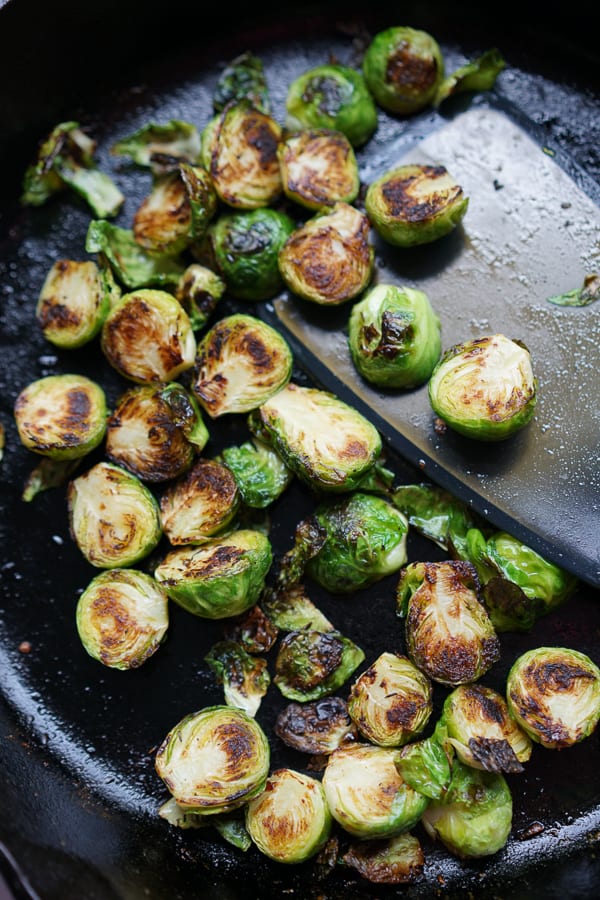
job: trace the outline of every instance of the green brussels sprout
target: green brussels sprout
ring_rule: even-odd
[[[302,73],[289,86],[286,101],[286,127],[290,130],[325,128],[336,130],[344,134],[355,147],[364,144],[373,134],[377,126],[377,109],[361,72],[349,66],[329,63],[316,66]]]
[[[220,112],[232,101],[238,102],[242,100],[248,100],[252,106],[266,114],[270,114],[270,102],[268,86],[262,60],[250,51],[246,51],[236,57],[224,67],[217,80],[213,94],[213,108],[216,112]]]
[[[214,272],[202,265],[193,263],[186,268],[176,285],[175,296],[186,312],[190,320],[193,330],[197,331],[205,326],[213,313],[226,288],[225,282]]]
[[[172,545],[197,545],[206,543],[209,539],[225,531],[232,523],[239,508],[240,498],[236,482],[231,472],[225,465],[213,460],[199,458],[187,473],[167,487],[160,500],[161,518],[164,533]]]
[[[174,381],[185,371],[194,365],[196,353],[196,341],[189,318],[177,300],[166,291],[153,289],[139,289],[123,296],[105,319],[101,334],[101,348],[110,365],[125,378],[138,383]]]
[[[117,141],[111,148],[111,154],[128,157],[139,166],[150,168],[157,175],[176,170],[182,161],[194,164],[199,162],[201,143],[199,134],[195,125],[185,121],[173,119],[166,123],[147,123],[133,133]]]
[[[348,593],[365,587],[399,570],[407,561],[406,547],[408,524],[403,514],[383,497],[366,493],[354,492],[346,496],[322,501],[316,509],[314,514],[319,525],[325,529],[326,537],[322,547],[306,564],[306,572],[318,583],[332,593]]]
[[[278,263],[279,252],[294,229],[295,225],[291,218],[282,211],[266,208],[247,211],[237,211],[221,215],[209,230],[209,238],[217,267],[231,295],[239,299],[254,301],[270,299],[284,286]]]
[[[351,843],[340,859],[343,864],[354,869],[367,881],[378,884],[402,884],[416,882],[422,877],[425,861],[420,842],[416,837],[408,833],[403,833],[391,838]]]
[[[169,552],[154,571],[154,577],[164,588],[171,599],[192,614],[206,619],[222,619],[240,615],[256,603],[263,589],[265,578],[272,562],[272,551],[269,539],[260,532],[252,529],[240,529],[224,537],[212,539],[200,546],[183,547]]]
[[[153,255],[146,252],[136,241],[132,230],[119,227],[105,220],[92,220],[87,231],[85,247],[87,252],[101,254],[109,263],[118,281],[130,289],[150,287],[165,287],[177,285],[185,267],[175,258],[165,254]]]
[[[319,491],[344,492],[352,490],[380,456],[382,444],[379,432],[362,414],[329,392],[290,383],[261,405],[257,411],[259,421],[268,434],[273,445],[288,467],[304,481]]]
[[[111,668],[126,670],[138,667],[154,654],[165,638],[169,622],[167,595],[150,575],[133,569],[112,568],[97,575],[90,583],[79,598],[76,609],[76,627],[82,643],[88,654],[98,661]]]
[[[399,114],[412,114],[432,103],[444,75],[444,60],[439,44],[431,35],[424,31],[404,26],[393,26],[376,34],[367,48],[363,58],[363,73],[368,88],[378,104],[389,112]]]
[[[494,441],[508,438],[529,423],[534,414],[537,398],[537,380],[534,376],[530,353],[522,343],[508,338],[502,334],[496,334],[458,344],[445,351],[433,371],[428,386],[429,398],[433,411],[453,430],[468,437],[484,441]]]
[[[30,451],[57,460],[70,460],[80,458],[98,446],[105,436],[108,416],[105,393],[97,383],[80,374],[62,374],[43,377],[27,385],[17,396],[14,406],[14,418],[21,443]]]
[[[474,60],[460,67],[439,83],[432,104],[437,108],[447,98],[461,92],[468,91],[483,91],[490,90],[494,85],[499,74],[505,67],[506,63],[500,52],[495,47],[485,52]]]
[[[409,484],[394,487],[390,495],[391,501],[405,514],[411,527],[420,534],[431,540],[444,550],[449,551],[453,557],[457,549],[464,546],[467,533],[476,525],[477,517],[469,507],[451,494],[435,485],[423,484]],[[464,558],[462,553],[458,553],[458,558]]]
[[[250,412],[279,392],[288,382],[291,376],[293,361],[292,352],[284,337],[271,326],[256,317],[241,313],[228,316],[220,320],[203,336],[198,345],[191,389],[205,411],[214,419],[226,414]]]
[[[226,705],[241,709],[253,718],[259,709],[261,701],[269,686],[270,680],[266,659],[251,655],[238,643],[228,640],[223,640],[212,646],[205,658],[208,665],[224,688],[224,696]]]
[[[432,735],[427,738],[408,744],[402,747],[396,760],[396,765],[401,776],[408,784],[421,794],[431,799],[439,800],[445,796],[449,787],[452,775],[452,762],[454,758],[454,749],[447,739],[446,729],[442,723],[438,721]]]
[[[150,554],[159,543],[162,533],[158,503],[148,488],[134,475],[111,463],[101,461],[69,483],[67,490],[68,513],[71,536],[88,562],[99,568],[114,568],[131,566]]]
[[[365,208],[370,221],[377,232],[387,243],[404,248],[432,242],[449,234],[462,220],[466,213],[469,200],[453,177],[443,165],[420,164],[414,163],[403,165],[387,171],[369,185],[365,197]]]
[[[509,786],[502,774],[481,771],[454,761],[451,781],[448,791],[441,800],[432,800],[422,816],[422,823],[427,833],[434,839],[438,838],[451,853],[461,858],[476,858],[488,856],[497,852],[506,844],[512,825],[512,798]]]
[[[317,854],[329,839],[333,820],[328,808],[322,784],[312,776],[287,768],[279,768],[270,775],[263,793],[251,800],[246,807],[246,827],[254,843],[263,854],[279,863],[294,864],[303,862]]]
[[[168,733],[156,753],[155,766],[157,772],[182,810],[210,816],[241,807],[264,789],[269,771],[270,751],[268,740],[260,725],[243,711],[233,707],[215,705],[186,716]]]
[[[507,702],[510,713],[530,738],[548,749],[564,749],[581,741],[594,731],[600,718],[600,669],[586,654],[572,649],[560,647],[541,647],[524,652],[514,663],[507,678]]]
[[[302,702],[317,700],[335,692],[342,686],[365,658],[364,652],[352,641],[337,631],[322,632],[314,630],[304,630],[287,633],[281,642],[276,659],[274,681],[285,698]]]
[[[282,278],[291,292],[304,299],[322,306],[337,306],[358,296],[368,285],[372,276],[374,263],[374,250],[369,241],[369,222],[364,213],[347,203],[339,202],[330,208],[325,208],[291,233],[279,252],[279,266]]]
[[[36,318],[40,325],[45,338],[57,347],[68,349],[78,348],[89,342],[97,335],[110,308],[110,296],[106,289],[98,266],[92,261],[79,262],[65,259],[56,261],[47,274],[40,292],[36,308]]]
[[[255,438],[240,445],[228,447],[223,450],[220,457],[232,472],[235,479],[244,504],[252,508],[263,509],[275,501],[288,487],[293,477],[291,472],[278,454],[271,446]]]
[[[410,741],[425,728],[433,709],[431,681],[408,658],[399,654],[385,651],[358,678],[351,686],[348,701],[348,712],[363,737],[371,743],[387,747],[398,747]]]
[[[396,766],[397,750],[367,744],[358,743],[345,745],[332,752],[328,758],[322,781],[330,811],[337,822],[348,833],[361,839],[389,838],[411,829],[421,819],[429,800],[403,781]]]
[[[447,739],[454,749],[461,762],[474,768],[492,772],[518,773],[523,771],[523,763],[530,759],[532,748],[531,740],[510,715],[506,701],[497,691],[479,684],[459,685],[447,696],[443,706],[441,721],[446,729]]]
[[[318,211],[326,206],[332,206],[337,202],[351,203],[357,198],[360,187],[360,180],[357,161],[352,144],[342,132],[329,129],[315,128],[287,134],[278,146],[278,155],[282,176],[283,190],[287,198],[310,210]]]
[[[178,381],[145,385],[136,385],[121,395],[107,423],[106,452],[111,461],[125,468],[144,481],[155,482],[167,481],[180,476],[190,468],[197,452],[203,449],[210,437],[195,399]]]
[[[360,374],[369,382],[383,388],[413,388],[427,381],[440,357],[441,347],[441,329],[439,317],[433,309],[427,295],[422,291],[405,287],[379,284],[368,291],[361,300],[352,307],[348,325],[348,343],[353,362]]]
[[[257,109],[247,99],[228,103],[218,116],[216,121],[203,137],[202,157],[212,179],[215,191],[223,203],[237,209],[254,209],[269,206],[282,194],[282,184],[277,151],[277,146],[281,138],[281,127],[271,116]]]
[[[349,714],[346,700],[337,696],[327,696],[311,702],[291,702],[278,714],[274,728],[276,734],[287,746],[303,753],[314,755],[327,755],[347,741],[354,741],[357,736],[357,730]]]
[[[397,595],[399,614],[405,616],[405,632],[408,655],[417,666],[433,680],[451,687],[478,680],[500,657],[500,643],[486,610],[478,598],[479,583],[474,565],[463,561],[446,561],[435,563],[425,562],[413,563],[405,567],[399,581]]]

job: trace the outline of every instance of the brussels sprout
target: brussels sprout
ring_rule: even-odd
[[[343,497],[334,499],[329,498],[319,504],[314,514],[320,526],[325,529],[326,538],[321,548],[306,564],[306,572],[323,587],[333,593],[348,593],[365,587],[399,570],[407,561],[406,545],[408,524],[403,514],[383,497],[367,493],[355,492]]]
[[[503,775],[477,770],[455,761],[453,765],[452,778],[449,789],[442,799],[430,802],[422,817],[422,823],[430,837],[440,839],[449,851],[460,858],[476,858],[491,855],[497,852],[506,844],[512,825],[512,799],[509,787]]]
[[[240,529],[222,538],[214,538],[203,545],[180,548],[169,552],[155,570],[154,577],[164,588],[171,599],[192,614],[209,619],[219,619],[237,616],[255,604],[263,589],[265,577],[272,563],[272,550],[268,538],[259,531],[248,529]]]
[[[417,164],[407,164],[387,171],[369,185],[365,198],[365,208],[371,224],[382,238],[390,244],[404,248],[427,243],[440,239],[452,231],[462,220],[466,213],[469,201],[462,189],[443,165]]]
[[[131,566],[150,554],[155,549],[162,535],[158,503],[150,491],[136,476],[113,464],[102,461],[69,483],[67,490],[68,515],[71,535],[80,550],[89,563],[98,568],[114,568]]]
[[[184,266],[174,258],[168,255],[150,255],[137,242],[131,230],[122,228],[104,220],[93,220],[88,227],[85,248],[89,253],[99,253],[108,261],[117,279],[128,288],[158,287],[176,285],[184,270]]]
[[[290,379],[293,361],[292,353],[285,339],[270,325],[252,316],[244,314],[233,314],[220,320],[204,335],[198,346],[191,388],[205,411],[214,419],[226,414],[248,412],[258,407],[283,388]]]
[[[346,701],[337,696],[328,696],[312,702],[290,703],[278,714],[275,724],[275,733],[287,746],[307,754],[329,754],[347,741],[354,741],[357,736],[356,728],[349,714]]]
[[[285,196],[305,208],[316,211],[325,206],[332,206],[337,202],[352,203],[358,196],[360,185],[358,165],[352,144],[342,132],[329,129],[310,129],[286,135],[278,147],[278,154]]]
[[[428,803],[428,799],[420,794],[403,781],[396,767],[397,750],[365,744],[348,744],[337,749],[329,756],[323,777],[323,785],[330,810],[334,818],[345,831],[360,839],[389,838],[409,830],[419,821]]]
[[[76,610],[76,624],[79,636],[85,649],[90,656],[109,667],[124,670],[138,667],[154,654],[165,638],[169,623],[167,595],[152,577],[143,572],[130,569],[113,568],[96,576],[80,596]]]
[[[44,377],[29,384],[17,396],[14,406],[14,417],[21,443],[30,451],[57,460],[69,460],[82,457],[99,445],[105,436],[107,419],[107,410],[105,392],[97,383],[80,374],[62,374]]]
[[[478,598],[479,584],[475,568],[468,562],[448,561],[436,563],[422,562],[409,564],[401,573],[397,596],[399,614],[405,616],[405,630],[408,655],[419,668],[435,681],[450,686],[472,682],[487,672],[500,655],[499,641],[485,608]]]
[[[367,668],[351,686],[348,702],[349,714],[364,738],[372,743],[380,746],[397,747],[407,743],[425,728],[433,709],[431,682],[408,658],[399,654],[385,651]]]
[[[248,211],[236,212],[221,215],[208,231],[217,267],[231,295],[239,299],[254,301],[270,299],[284,286],[278,263],[279,252],[294,229],[295,225],[291,218],[283,212],[267,208],[262,208]]]
[[[342,686],[365,658],[364,652],[348,638],[336,631],[322,632],[314,630],[289,632],[281,641],[276,660],[274,681],[285,698],[302,702],[316,700],[333,693]]]
[[[409,484],[395,487],[390,496],[391,501],[407,516],[410,526],[443,549],[455,556],[455,550],[464,546],[467,534],[475,525],[478,519],[469,507],[448,492],[434,485],[424,484]],[[459,558],[464,558],[462,553],[458,553]]]
[[[522,763],[530,758],[532,750],[531,740],[510,716],[505,698],[491,688],[478,684],[457,686],[445,699],[442,714],[442,721],[446,729],[448,742],[453,746],[458,757],[464,764],[487,771],[516,773],[524,771]]]
[[[205,658],[206,662],[224,688],[225,703],[229,706],[240,708],[250,716],[255,716],[270,683],[270,677],[265,659],[251,655],[239,644],[233,641],[223,640],[212,646]]]
[[[560,647],[540,647],[526,652],[517,659],[510,670],[507,681],[507,702],[510,713],[525,732],[536,742],[549,749],[563,749],[581,741],[594,731],[600,718],[600,669],[586,654],[572,649]]]
[[[123,296],[104,321],[101,336],[101,348],[109,363],[124,377],[137,383],[174,381],[185,371],[193,366],[196,352],[196,342],[189,318],[180,304],[172,295],[162,290],[140,289]]]
[[[40,492],[64,485],[74,473],[81,463],[81,457],[73,459],[53,459],[49,457],[42,457],[39,463],[31,470],[24,483],[21,499],[26,502],[31,502]],[[3,432],[0,425],[0,461],[3,447],[2,442]]]
[[[228,447],[223,450],[220,457],[232,472],[244,503],[251,508],[263,509],[276,500],[289,485],[294,476],[274,449],[258,439],[254,439],[237,446]]]
[[[156,753],[155,762],[156,771],[176,801],[184,810],[206,815],[212,815],[239,808],[263,790],[268,776],[270,760],[270,749],[266,735],[258,723],[241,710],[231,707],[216,705],[186,716],[169,732]]]
[[[199,161],[200,151],[200,136],[195,125],[184,121],[174,119],[164,124],[148,123],[130,135],[119,140],[111,148],[111,152],[116,155],[129,157],[137,165],[151,168],[155,174],[163,174],[177,169],[182,160],[194,164]]]
[[[279,768],[270,775],[263,793],[249,802],[246,808],[246,826],[254,843],[263,854],[277,862],[288,864],[301,863],[317,854],[328,840],[331,832],[332,820],[321,783],[313,777],[288,768]]]
[[[193,263],[186,268],[176,285],[175,294],[177,300],[181,303],[189,318],[194,332],[204,327],[213,313],[226,288],[225,282],[214,272],[208,268],[199,264]]]
[[[537,380],[534,376],[530,353],[522,343],[508,338],[501,333],[457,344],[445,351],[433,371],[428,386],[430,403],[435,413],[453,430],[468,437],[485,441],[502,440],[512,435],[529,423],[534,414],[537,397]]]
[[[270,114],[270,103],[268,87],[263,64],[261,59],[250,51],[246,51],[236,57],[229,63],[225,67],[217,80],[213,94],[213,107],[216,113],[222,111],[229,102],[234,101],[248,100],[252,106],[266,114]]]
[[[97,143],[82,131],[77,122],[65,122],[57,125],[39,146],[37,160],[27,168],[24,178],[21,202],[25,205],[41,206],[51,195],[68,186],[86,201],[95,215],[101,218],[115,216],[121,208],[125,198],[109,176],[98,169],[93,158]]]
[[[439,800],[445,796],[449,787],[452,775],[452,763],[454,756],[454,749],[448,741],[445,726],[439,721],[430,737],[406,745],[402,747],[396,760],[396,765],[401,776],[408,784],[421,794],[431,799]]]
[[[361,300],[353,306],[348,323],[348,344],[354,364],[362,376],[371,383],[384,388],[413,388],[428,380],[441,353],[440,321],[425,293],[415,289],[380,284],[369,290]]]
[[[325,128],[339,131],[347,137],[353,146],[361,146],[372,136],[377,126],[377,109],[361,72],[349,66],[329,63],[315,66],[301,74],[289,85],[286,101],[286,127],[290,130]]]
[[[382,450],[381,437],[373,425],[356,410],[329,392],[290,383],[258,408],[258,419],[268,434],[273,445],[288,467],[306,483],[320,491],[344,492],[352,490],[376,462]]]
[[[437,41],[427,32],[404,26],[394,26],[376,34],[367,48],[363,58],[363,72],[368,88],[378,104],[389,112],[400,114],[412,114],[432,103],[444,75],[444,59]]]
[[[226,466],[216,461],[207,459],[199,459],[194,463],[193,468],[182,477],[167,487],[160,500],[161,518],[164,533],[172,545],[195,545],[202,544],[223,531],[232,524],[239,507],[240,497],[234,477]]]
[[[421,878],[424,867],[424,856],[419,840],[411,834],[404,833],[385,840],[362,841],[351,844],[342,857],[341,862],[354,869],[364,878],[370,882],[380,884],[398,884],[411,883]]]
[[[574,307],[581,307],[586,306],[600,299],[600,273],[589,273],[584,278],[582,286],[559,295],[552,296],[547,298],[548,302],[552,303],[559,306]]]
[[[110,307],[110,297],[105,290],[100,272],[96,264],[91,261],[81,262],[64,259],[56,261],[47,274],[39,296],[36,308],[36,317],[42,329],[45,338],[57,347],[71,349],[80,347],[93,339],[99,331]]]
[[[460,67],[447,77],[443,79],[437,88],[432,104],[437,107],[450,96],[465,91],[483,91],[491,89],[494,85],[498,75],[505,67],[506,63],[500,52],[495,47],[485,52],[477,58]]]
[[[293,232],[286,241],[279,253],[279,265],[282,277],[290,291],[303,299],[325,306],[337,306],[358,296],[368,285],[373,272],[374,250],[369,241],[369,222],[365,214],[345,202],[337,202],[333,207],[322,210]]]
[[[247,99],[227,104],[204,138],[202,156],[220,200],[227,205],[239,209],[252,209],[269,206],[282,194],[282,184],[277,153],[277,146],[281,138],[281,127],[271,116],[257,109]],[[210,165],[207,161],[210,153]]]
[[[268,652],[274,645],[279,633],[278,628],[265,613],[257,603],[243,614],[226,623],[224,630],[225,637],[239,644],[249,653],[258,654]]]

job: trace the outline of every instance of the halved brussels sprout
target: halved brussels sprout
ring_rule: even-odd
[[[509,437],[529,423],[534,414],[537,398],[537,380],[534,375],[529,350],[519,341],[510,339],[499,333],[457,344],[445,351],[433,371],[428,386],[429,398],[433,411],[454,431],[471,438],[487,441],[501,440]]]
[[[342,132],[329,129],[310,129],[287,134],[277,148],[285,196],[306,208],[316,211],[325,206],[332,206],[337,202],[352,203],[358,196],[360,185],[358,165],[352,144]]]
[[[178,381],[148,385],[137,385],[124,393],[119,399],[108,421],[106,441],[106,452],[111,461],[127,469],[144,481],[160,482],[179,477],[190,468],[197,452],[202,450],[210,437],[195,399]]]
[[[312,776],[287,768],[279,768],[270,775],[263,793],[249,802],[246,808],[246,826],[254,843],[263,854],[277,862],[288,864],[301,863],[317,854],[329,839],[333,820],[328,808],[322,784]]]
[[[182,306],[171,294],[161,290],[141,289],[124,295],[106,318],[101,333],[101,347],[109,363],[124,377],[137,383],[174,381],[185,371],[193,366],[196,352],[196,342],[190,321]]]
[[[531,757],[532,745],[527,734],[519,727],[510,714],[504,697],[491,688],[478,684],[457,686],[446,698],[442,712],[442,723],[446,729],[448,742],[453,746],[459,759],[465,764],[475,768],[493,772],[523,772],[523,764]]]
[[[435,241],[450,233],[462,220],[466,213],[469,200],[458,183],[443,165],[417,164],[406,164],[386,172],[368,186],[365,198],[365,208],[371,223],[380,236],[388,243],[401,247],[409,247]]]
[[[266,659],[252,655],[239,644],[233,641],[223,640],[212,646],[205,658],[206,662],[224,688],[224,697],[227,705],[241,709],[254,718],[271,681]]]
[[[304,481],[317,490],[339,492],[351,491],[378,459],[382,448],[381,438],[376,428],[356,410],[327,391],[290,383],[261,405],[257,412],[259,421],[268,434],[273,445],[288,467]]]
[[[138,667],[154,654],[165,638],[169,623],[168,596],[151,576],[143,572],[131,569],[114,568],[96,575],[78,599],[76,611],[76,624],[79,636],[85,649],[90,656],[109,667],[124,670]]]
[[[329,63],[315,66],[301,74],[289,85],[286,101],[286,126],[289,130],[323,128],[340,131],[348,138],[353,146],[361,146],[372,136],[377,126],[377,109],[361,72],[349,66]]]
[[[154,255],[148,253],[137,243],[132,230],[119,227],[105,220],[93,220],[88,227],[85,248],[89,253],[98,253],[108,262],[117,279],[129,289],[176,285],[184,270],[184,266],[177,259],[166,254]]]
[[[438,800],[445,796],[449,787],[452,775],[452,764],[454,757],[454,749],[447,739],[447,733],[444,725],[439,720],[432,735],[427,738],[404,745],[400,750],[396,761],[396,765],[403,779],[416,790],[428,798]]]
[[[368,87],[379,106],[390,112],[405,115],[414,113],[432,103],[444,75],[444,59],[438,42],[427,32],[404,26],[393,26],[377,33],[367,48],[363,58],[363,73]]]
[[[260,725],[243,711],[232,707],[216,705],[186,716],[169,732],[156,753],[155,762],[156,771],[180,807],[204,815],[213,815],[241,807],[264,789],[269,770],[270,752],[268,740]]]
[[[233,314],[220,320],[204,335],[198,345],[192,389],[204,409],[213,419],[226,414],[248,412],[258,407],[283,388],[290,379],[293,361],[291,349],[282,335],[265,322],[247,314]]]
[[[202,265],[194,263],[187,267],[181,276],[176,286],[175,295],[185,310],[195,331],[204,327],[213,313],[226,288],[225,282],[214,272]]]
[[[439,317],[433,309],[427,295],[422,291],[405,287],[380,284],[370,289],[352,308],[348,324],[348,344],[354,364],[362,376],[371,383],[384,388],[413,388],[427,381],[440,357],[441,347],[441,329]]]
[[[431,681],[408,658],[399,654],[386,651],[381,654],[369,668],[365,670],[351,686],[348,701],[348,712],[364,738],[374,744],[389,747],[398,747],[410,741],[425,728],[433,709]]]
[[[217,267],[231,295],[242,300],[256,301],[270,299],[284,286],[278,263],[279,252],[295,228],[293,220],[284,212],[268,208],[262,208],[220,215],[209,231],[209,238]]]
[[[227,64],[217,79],[213,94],[213,107],[216,112],[222,111],[229,102],[234,101],[248,100],[253,107],[267,114],[271,112],[268,86],[262,60],[252,52],[246,51],[236,57]]]
[[[318,523],[326,532],[325,540],[318,552],[307,561],[306,572],[323,587],[333,593],[348,593],[365,587],[399,570],[407,561],[406,545],[408,529],[408,523],[402,512],[382,497],[357,491],[343,497],[325,500],[318,505],[314,513]]]
[[[500,52],[495,47],[485,52],[475,59],[460,67],[442,80],[437,89],[432,104],[437,107],[450,96],[465,91],[483,91],[491,89],[494,85],[499,74],[505,67],[506,63]]]
[[[341,862],[357,871],[364,879],[377,884],[398,884],[411,883],[421,878],[424,867],[424,856],[419,839],[408,833],[403,833],[392,838],[352,843],[341,858]]]
[[[245,505],[254,508],[262,509],[268,506],[278,498],[290,484],[293,475],[276,451],[269,445],[255,438],[238,446],[226,447],[219,456],[232,472]]]
[[[411,563],[403,570],[398,586],[397,598],[399,614],[405,616],[405,632],[408,655],[419,668],[435,681],[450,686],[472,682],[481,677],[500,657],[500,643],[485,608],[478,598],[479,583],[475,569],[470,563],[461,561]]]
[[[369,241],[369,221],[366,215],[354,207],[344,202],[338,202],[333,207],[322,210],[293,232],[286,241],[279,253],[279,265],[282,276],[289,290],[303,299],[325,306],[337,306],[358,296],[368,285],[373,272],[374,250]]]
[[[275,733],[288,746],[303,753],[319,755],[331,753],[345,742],[356,740],[357,730],[349,714],[346,700],[337,696],[328,696],[312,702],[291,702],[278,714],[275,724]]]
[[[280,644],[275,663],[275,673],[274,681],[285,698],[301,702],[317,700],[333,693],[342,686],[365,658],[364,652],[352,641],[337,631],[320,632],[315,630],[305,630],[287,633]]]
[[[43,377],[29,384],[17,396],[14,406],[14,417],[21,443],[30,451],[57,460],[69,460],[82,457],[99,445],[105,436],[108,412],[105,393],[97,383],[82,375],[76,374],[62,374]]]
[[[106,290],[98,266],[92,261],[79,262],[72,260],[63,259],[55,262],[47,274],[39,296],[36,308],[36,317],[42,329],[45,338],[56,346],[68,349],[78,348],[92,340],[99,331],[110,307],[110,296]]]
[[[138,165],[151,168],[155,174],[163,174],[177,169],[182,160],[194,164],[199,161],[200,151],[200,136],[195,125],[185,121],[173,119],[165,123],[148,123],[130,135],[120,139],[110,148],[113,155],[126,156]]]
[[[102,461],[69,483],[67,490],[68,515],[71,535],[85,558],[94,566],[101,568],[111,568],[131,566],[150,554],[158,544],[162,535],[158,503],[150,491],[136,476],[113,464]]]
[[[220,200],[227,205],[239,209],[252,209],[269,206],[282,194],[282,184],[277,153],[277,146],[281,138],[281,127],[271,116],[257,109],[248,100],[232,101],[227,104],[208,133],[203,151],[203,160],[210,152],[210,163],[207,167]]]
[[[539,647],[526,652],[517,659],[510,670],[507,681],[507,702],[510,713],[525,732],[536,742],[549,749],[563,749],[581,741],[594,731],[600,719],[600,669],[586,654],[572,649],[560,647]]]
[[[500,774],[481,771],[464,765],[455,759],[452,771],[452,778],[449,789],[441,800],[433,800],[424,812],[422,823],[430,837],[440,839],[449,851],[460,858],[477,858],[495,854],[506,844],[512,825],[512,799],[510,790],[504,776]]]
[[[221,619],[240,615],[256,603],[262,591],[266,575],[272,563],[272,551],[270,541],[261,532],[250,529],[240,529],[222,538],[215,538],[200,546],[184,547],[170,552],[155,569],[154,577],[164,588],[171,599],[192,614],[209,619]]]
[[[397,751],[390,748],[358,743],[341,746],[330,755],[323,776],[323,785],[330,810],[334,818],[345,831],[361,839],[388,838],[409,830],[419,821],[430,801],[403,781],[396,766]]]
[[[230,471],[225,465],[211,459],[198,459],[189,472],[167,487],[160,500],[161,518],[163,531],[172,545],[197,545],[206,543],[209,539],[222,532],[232,524],[239,507],[240,498],[235,479]]]

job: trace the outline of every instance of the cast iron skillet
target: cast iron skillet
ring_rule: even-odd
[[[1,420],[8,434],[1,470],[0,567],[1,786],[0,867],[17,898],[122,900],[204,897],[410,897],[590,897],[600,880],[600,863],[596,857],[600,820],[599,733],[562,754],[537,748],[523,776],[510,778],[515,800],[514,831],[505,850],[485,861],[461,863],[421,836],[427,859],[424,880],[410,887],[377,888],[343,870],[326,875],[313,863],[291,868],[272,865],[252,849],[244,855],[221,842],[212,831],[176,832],[155,816],[165,795],[153,768],[153,751],[171,726],[190,711],[222,699],[202,657],[221,634],[221,627],[173,608],[168,642],[139,670],[126,673],[105,669],[86,656],[75,633],[73,616],[76,598],[93,574],[69,540],[63,491],[49,491],[30,504],[20,502],[20,489],[33,461],[17,443],[11,409],[20,387],[42,375],[74,368],[101,380],[112,400],[124,388],[94,349],[66,356],[50,349],[35,328],[31,310],[44,274],[57,256],[81,258],[89,211],[78,201],[64,196],[37,210],[22,211],[17,204],[23,170],[39,140],[57,121],[72,117],[89,127],[100,143],[99,160],[108,169],[115,165],[105,152],[113,137],[150,118],[183,117],[204,124],[208,116],[211,86],[223,63],[250,47],[276,68],[279,99],[291,75],[317,54],[348,53],[354,36],[392,24],[410,24],[435,34],[451,58],[460,61],[492,46],[500,46],[511,68],[505,84],[511,103],[568,153],[574,170],[598,179],[597,107],[592,89],[597,66],[591,17],[581,8],[566,15],[551,5],[529,10],[504,4],[482,22],[475,4],[403,3],[400,21],[391,23],[389,5],[294,4],[290,7],[208,11],[174,0],[167,6],[108,1],[92,9],[70,1],[40,8],[23,0],[13,0],[0,10],[0,147],[0,284],[2,288]],[[574,646],[600,660],[600,600],[597,591],[583,586],[568,606],[540,622],[531,635],[503,635],[503,656],[485,681],[501,689],[512,660],[532,643]],[[394,578],[345,602],[311,591],[326,614],[363,647],[369,662],[383,649],[403,648],[393,607]],[[273,510],[272,539],[276,555],[289,548],[294,524],[311,508],[311,500],[295,485]],[[128,199],[123,218],[130,215],[149,186],[143,175],[122,165],[117,175]],[[228,422],[212,429],[211,453],[241,437],[239,422]],[[258,716],[269,733],[284,700],[271,690]],[[390,450],[389,460],[399,483],[422,480],[422,475]],[[273,739],[273,765],[303,767],[307,762]],[[439,558],[431,544],[412,534],[409,558]],[[313,384],[299,362],[293,378]]]

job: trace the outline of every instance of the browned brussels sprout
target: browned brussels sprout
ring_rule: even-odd
[[[291,702],[278,714],[275,725],[275,733],[287,746],[304,753],[318,755],[331,753],[345,742],[355,740],[357,736],[357,730],[349,714],[347,702],[339,696],[329,696],[310,702]]]
[[[92,340],[98,333],[109,310],[111,298],[98,267],[93,261],[81,262],[63,259],[56,261],[49,271],[40,292],[36,308],[36,317],[42,329],[45,338],[57,347],[71,349],[80,347]]]
[[[324,632],[308,630],[304,631],[291,632],[284,637],[279,647],[275,665],[276,673],[274,681],[285,698],[301,702],[316,700],[333,693],[342,686],[364,659],[364,652],[348,638],[336,631]]]
[[[222,640],[213,645],[205,657],[207,663],[219,682],[223,685],[225,702],[229,706],[241,709],[254,718],[271,682],[266,659],[251,654],[238,643],[228,640]]]
[[[253,107],[267,114],[271,112],[268,86],[262,60],[256,55],[250,51],[245,51],[230,61],[220,74],[213,92],[213,109],[217,112],[221,112],[229,102],[246,100],[251,103]]]
[[[205,326],[213,313],[226,288],[225,282],[212,270],[200,264],[192,263],[184,271],[176,286],[175,295],[187,313],[194,331],[198,330]]]
[[[232,524],[239,507],[240,498],[235,479],[229,469],[224,465],[216,461],[207,459],[199,459],[194,464],[190,471],[167,487],[160,500],[161,518],[163,531],[172,545],[195,545],[204,543],[216,535],[223,532]]]
[[[379,106],[390,112],[405,115],[414,113],[433,102],[444,75],[444,59],[438,43],[431,35],[424,31],[405,26],[394,26],[375,34],[363,57],[363,73],[368,87]]]
[[[277,148],[285,195],[303,207],[316,211],[326,206],[332,206],[337,202],[351,203],[358,197],[360,182],[357,160],[351,143],[343,133],[328,129],[311,129],[287,134]]]
[[[341,862],[357,871],[367,881],[378,884],[402,884],[416,882],[422,877],[425,861],[421,844],[415,836],[406,832],[387,839],[357,841],[351,844],[341,858]]]

